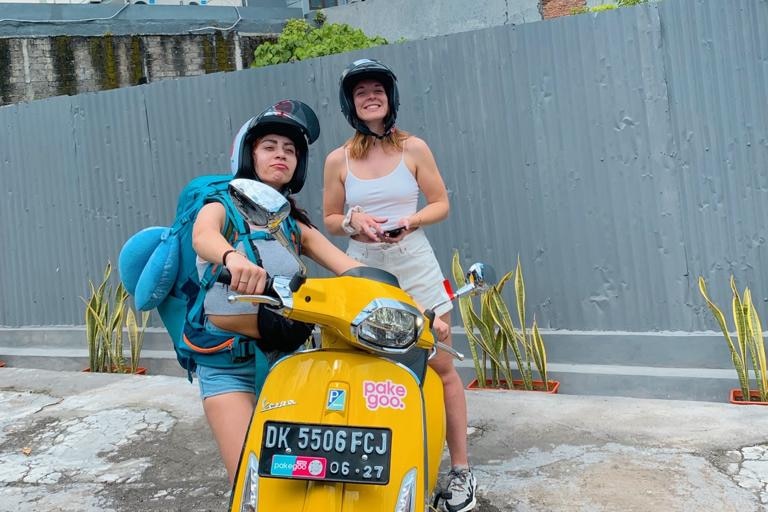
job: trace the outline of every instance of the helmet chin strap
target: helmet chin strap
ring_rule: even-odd
[[[394,127],[389,128],[391,129],[386,130],[384,134],[380,135],[370,130],[365,123],[360,122],[357,130],[363,134],[363,135],[367,135],[372,136],[379,140],[382,140],[388,136],[392,133]]]

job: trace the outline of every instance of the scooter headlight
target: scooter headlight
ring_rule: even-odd
[[[359,342],[377,351],[383,352],[398,353],[406,352],[418,339],[422,331],[424,323],[423,317],[419,311],[411,305],[390,299],[376,299],[366,306],[352,323],[352,333]]]
[[[244,484],[240,512],[256,512],[258,509],[258,485],[259,481],[258,470],[258,459],[252,451],[249,455]]]

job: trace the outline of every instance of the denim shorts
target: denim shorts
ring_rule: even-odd
[[[352,258],[366,265],[383,269],[393,274],[397,277],[402,289],[408,293],[424,308],[430,308],[438,302],[448,299],[443,283],[444,277],[432,248],[422,229],[417,229],[404,237],[399,243],[369,243],[361,242],[351,239],[346,253]],[[436,309],[435,313],[439,316],[451,310],[453,305],[449,302]]]
[[[258,396],[264,383],[266,376],[271,365],[269,360],[260,350],[256,349],[254,357],[247,363],[235,366],[224,368],[211,367],[198,363],[195,370],[199,382],[200,394],[202,399],[209,397],[232,392],[248,392]],[[218,328],[210,322],[206,321],[206,329],[216,334],[233,335],[234,333]]]
[[[258,396],[266,376],[266,371],[257,369],[257,357],[255,357],[250,364],[228,368],[217,368],[205,366],[198,364],[195,371],[198,378],[201,398],[205,398],[232,392],[247,392]]]

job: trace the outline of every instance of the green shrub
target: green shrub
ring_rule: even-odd
[[[615,8],[619,7],[615,4],[604,4],[596,6],[590,8],[590,12],[600,12],[617,9]]]
[[[345,24],[323,24],[319,27],[313,27],[303,19],[292,19],[287,22],[283,31],[275,43],[266,42],[258,46],[254,52],[254,60],[250,67],[261,67],[270,65],[304,60],[311,58],[340,53],[387,44],[387,40],[381,37],[368,37],[362,30],[353,28]]]
[[[622,7],[632,6],[646,3],[650,0],[617,0],[616,4],[603,4],[591,7],[586,6],[574,8],[571,10],[571,14],[574,15],[588,13],[593,13],[602,12]]]

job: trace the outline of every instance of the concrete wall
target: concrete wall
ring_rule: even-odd
[[[252,63],[254,47],[266,40],[274,40],[274,36],[244,36],[230,31],[227,35],[218,32],[211,34],[162,36],[158,35],[134,36],[66,36],[0,39],[0,62],[4,71],[0,80],[0,105],[28,101],[61,95],[69,95],[117,88],[166,79],[201,75],[209,73],[242,69]]]
[[[303,9],[287,7],[284,0],[251,0],[249,7],[183,6],[126,4],[121,2],[93,5],[3,4],[0,28],[0,105],[60,95],[69,95],[128,86],[159,80],[247,68],[252,61],[254,48],[266,40],[274,40],[282,29],[287,18],[301,18]]]
[[[126,4],[122,2],[113,2],[101,4],[58,5],[31,3],[2,5],[3,23],[0,23],[0,38],[13,37],[44,37],[61,35],[74,36],[185,34],[211,33],[217,30],[252,34],[279,33],[286,19],[303,16],[301,8],[287,8],[285,0],[252,0],[248,7],[198,6]]]
[[[480,0],[469,2],[465,0],[368,0],[341,6],[324,9],[329,23],[345,23],[361,29],[370,36],[380,35],[392,43],[401,39],[412,40],[505,25],[515,25],[541,20],[542,16],[539,9],[539,0]]]
[[[323,9],[330,23],[345,23],[363,30],[366,34],[383,36],[391,42],[432,37],[504,25],[515,25],[570,15],[578,8],[598,6],[604,4],[616,4],[615,0],[480,0],[476,1],[456,0],[365,0]]]
[[[247,68],[251,63],[255,47],[265,40],[273,40],[287,18],[300,16],[308,7],[308,1],[261,0],[249,2],[249,7],[238,9],[233,22],[233,9],[207,6],[204,10],[195,7],[121,4],[87,5],[60,5],[20,4],[4,6],[4,17],[17,23],[0,24],[0,80],[0,105],[60,95],[68,95],[135,85],[161,79],[176,78]],[[417,39],[502,25],[519,24],[570,13],[572,7],[584,5],[584,0],[485,0],[478,2],[459,1],[367,0],[324,10],[330,22],[348,23],[361,28],[370,35],[382,35],[390,41]],[[592,4],[608,0],[587,0]]]

